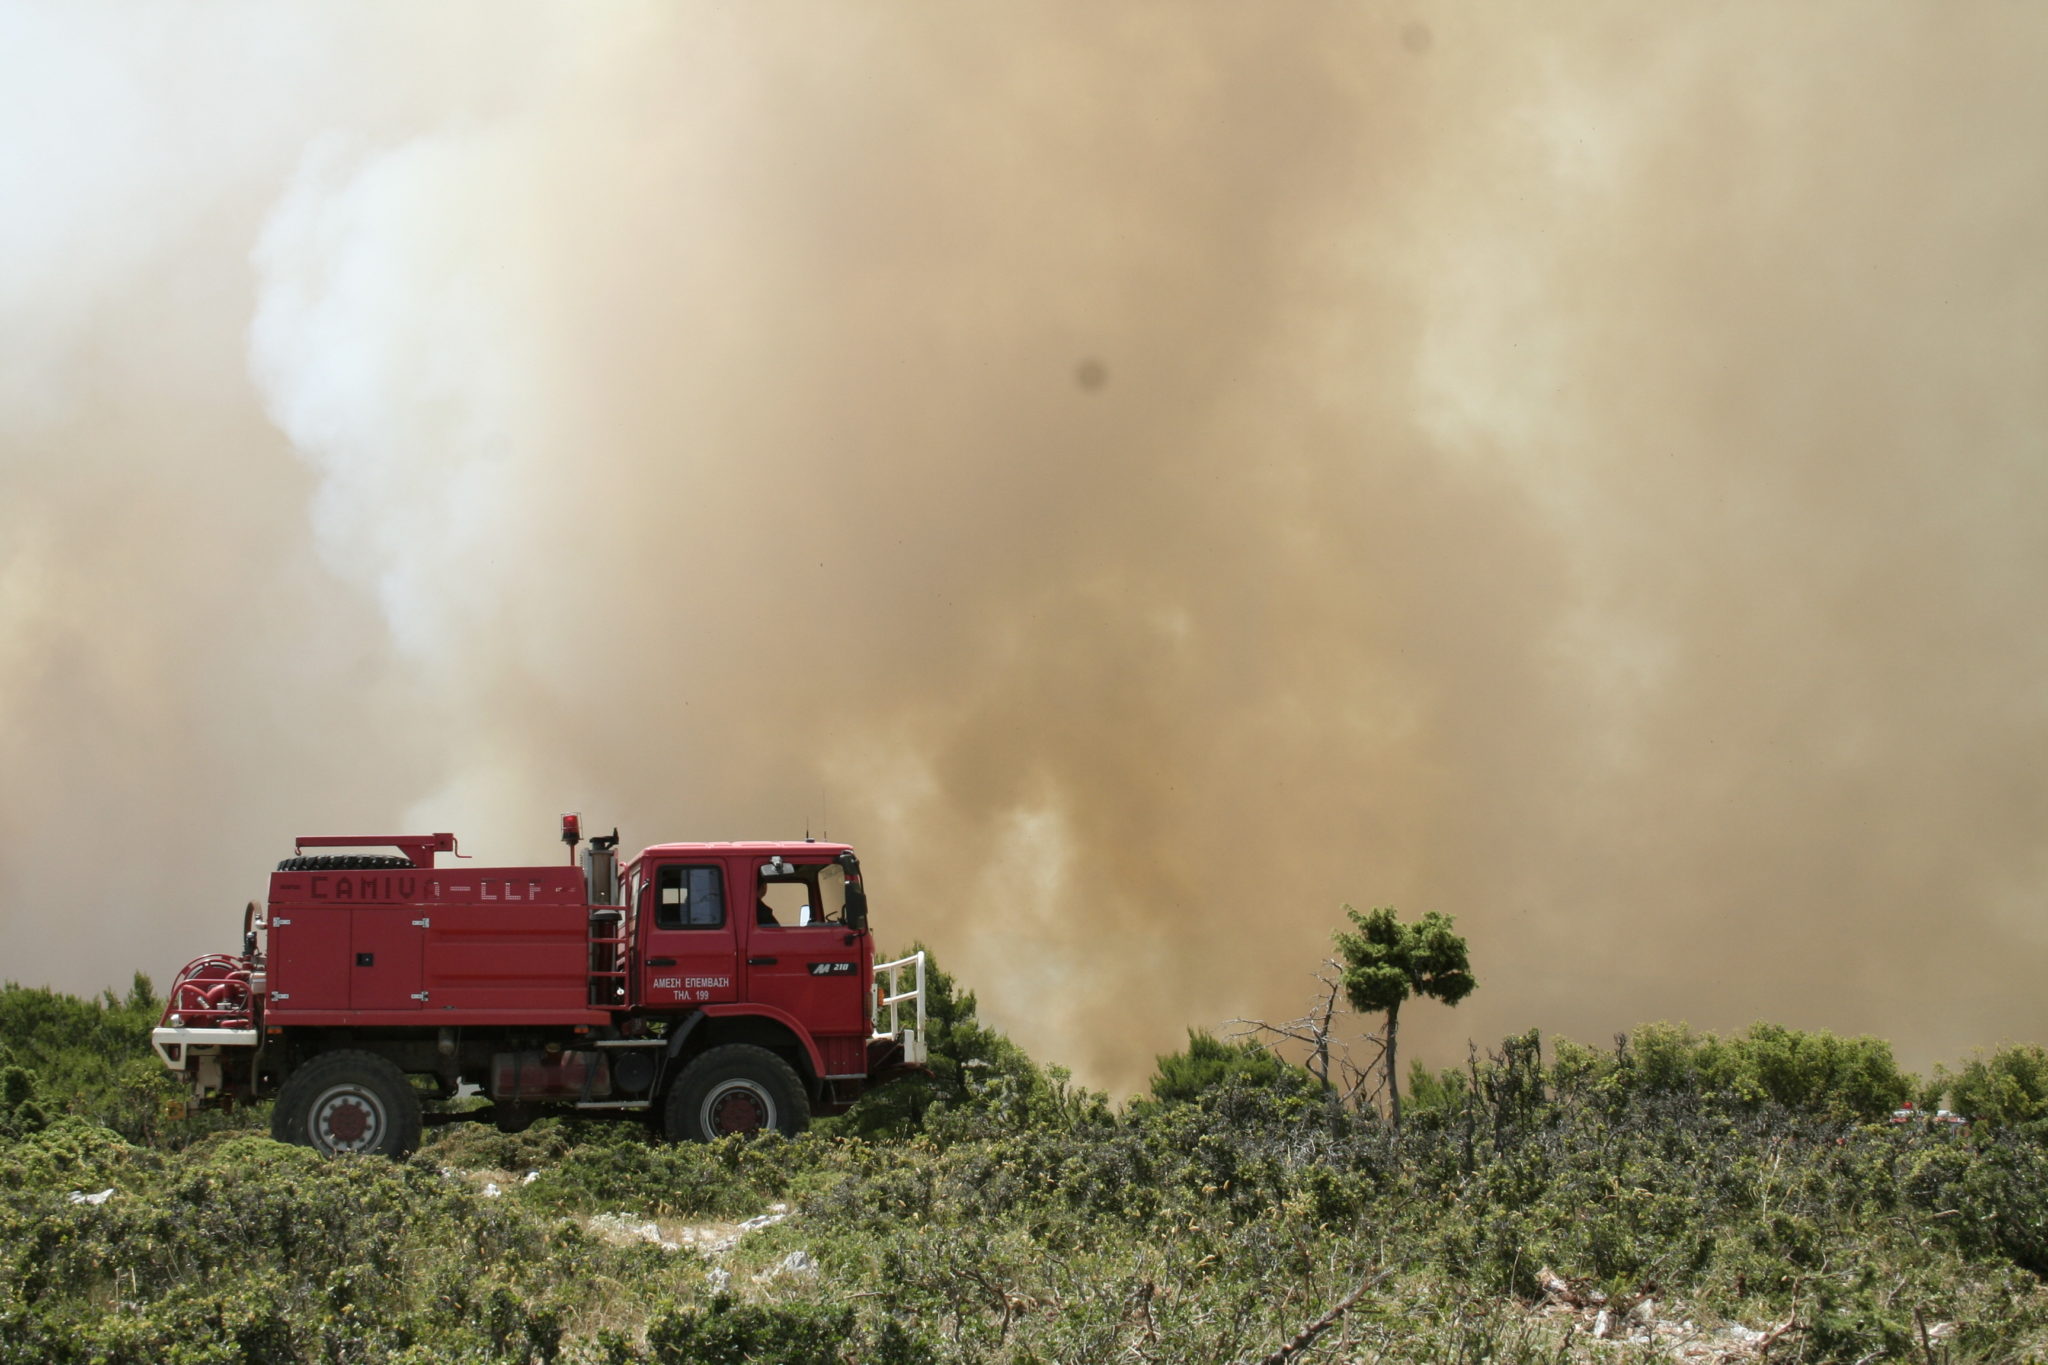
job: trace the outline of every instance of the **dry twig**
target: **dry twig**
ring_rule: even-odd
[[[1259,1360],[1256,1365],[1283,1365],[1312,1344],[1320,1336],[1338,1323],[1349,1310],[1367,1293],[1391,1273],[1387,1268],[1367,1274],[1355,1289],[1319,1318],[1303,1327],[1287,1342],[1275,1351]]]
[[[1349,1045],[1336,1037],[1336,1019],[1349,1011],[1342,1004],[1342,965],[1331,957],[1314,976],[1322,988],[1307,1014],[1275,1025],[1264,1020],[1240,1018],[1231,1020],[1230,1037],[1270,1040],[1298,1045],[1307,1051],[1303,1065],[1327,1093],[1333,1094],[1341,1105],[1353,1108],[1376,1103],[1385,1085],[1377,1064],[1386,1044],[1383,1033],[1373,1033],[1361,1039],[1361,1044],[1378,1050],[1362,1067],[1351,1058]]]
[[[1760,1359],[1766,1358],[1771,1350],[1781,1338],[1795,1331],[1804,1330],[1798,1325],[1796,1314],[1788,1317],[1783,1323],[1769,1330],[1756,1344],[1756,1355]]]

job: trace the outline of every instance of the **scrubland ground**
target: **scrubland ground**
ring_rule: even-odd
[[[327,1159],[261,1137],[261,1113],[171,1127],[153,1118],[160,1084],[131,1029],[148,1000],[85,1002],[10,990],[0,1007],[13,1047],[0,1096],[0,1365],[58,1362],[1166,1362],[1305,1361],[2011,1361],[2048,1359],[2048,1147],[2026,1123],[1964,1132],[1870,1120],[1893,1081],[1807,1051],[1803,1083],[1756,1069],[1748,1085],[1700,1040],[1668,1028],[1612,1052],[1562,1048],[1550,1062],[1525,1038],[1464,1074],[1426,1084],[1402,1129],[1329,1106],[1298,1072],[1227,1047],[1199,1085],[1174,1082],[1120,1112],[1029,1062],[950,1003],[936,1080],[803,1136],[670,1147],[635,1124],[542,1125],[513,1136],[470,1123],[437,1129],[411,1160]],[[106,1045],[84,1056],[32,1041],[44,1026]]]

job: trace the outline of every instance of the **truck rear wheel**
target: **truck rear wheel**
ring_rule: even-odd
[[[673,1140],[707,1141],[732,1134],[775,1130],[792,1137],[809,1126],[809,1106],[801,1080],[786,1060],[761,1047],[730,1043],[707,1050],[686,1067],[671,1088],[664,1109],[665,1130]]]
[[[418,1147],[423,1129],[420,1101],[401,1070],[388,1059],[362,1051],[346,1050],[320,1054],[294,1071],[280,1089],[272,1117],[272,1136],[280,1141],[307,1146],[328,1155],[350,1152],[401,1158]]]

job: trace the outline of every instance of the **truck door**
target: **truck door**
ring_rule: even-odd
[[[651,1009],[678,1008],[738,1000],[737,943],[722,864],[709,861],[657,864],[645,888],[639,914],[642,936],[640,999]]]
[[[798,864],[764,859],[756,862],[751,914],[746,915],[749,1000],[782,1008],[803,1022],[815,1037],[866,1035],[870,1029],[863,967],[870,950],[867,933],[844,924],[845,874],[835,863]]]

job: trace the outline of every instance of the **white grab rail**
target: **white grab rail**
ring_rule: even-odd
[[[920,951],[902,959],[874,964],[879,993],[876,1012],[888,1011],[888,1026],[886,1032],[877,1032],[874,1036],[901,1040],[906,1063],[922,1065],[926,1060],[926,952]],[[914,1027],[907,1030],[903,1027],[901,1016],[902,1005],[914,1002]],[[902,990],[902,973],[905,968],[913,969],[913,988],[908,991]],[[888,985],[882,986],[883,972],[888,972]]]

